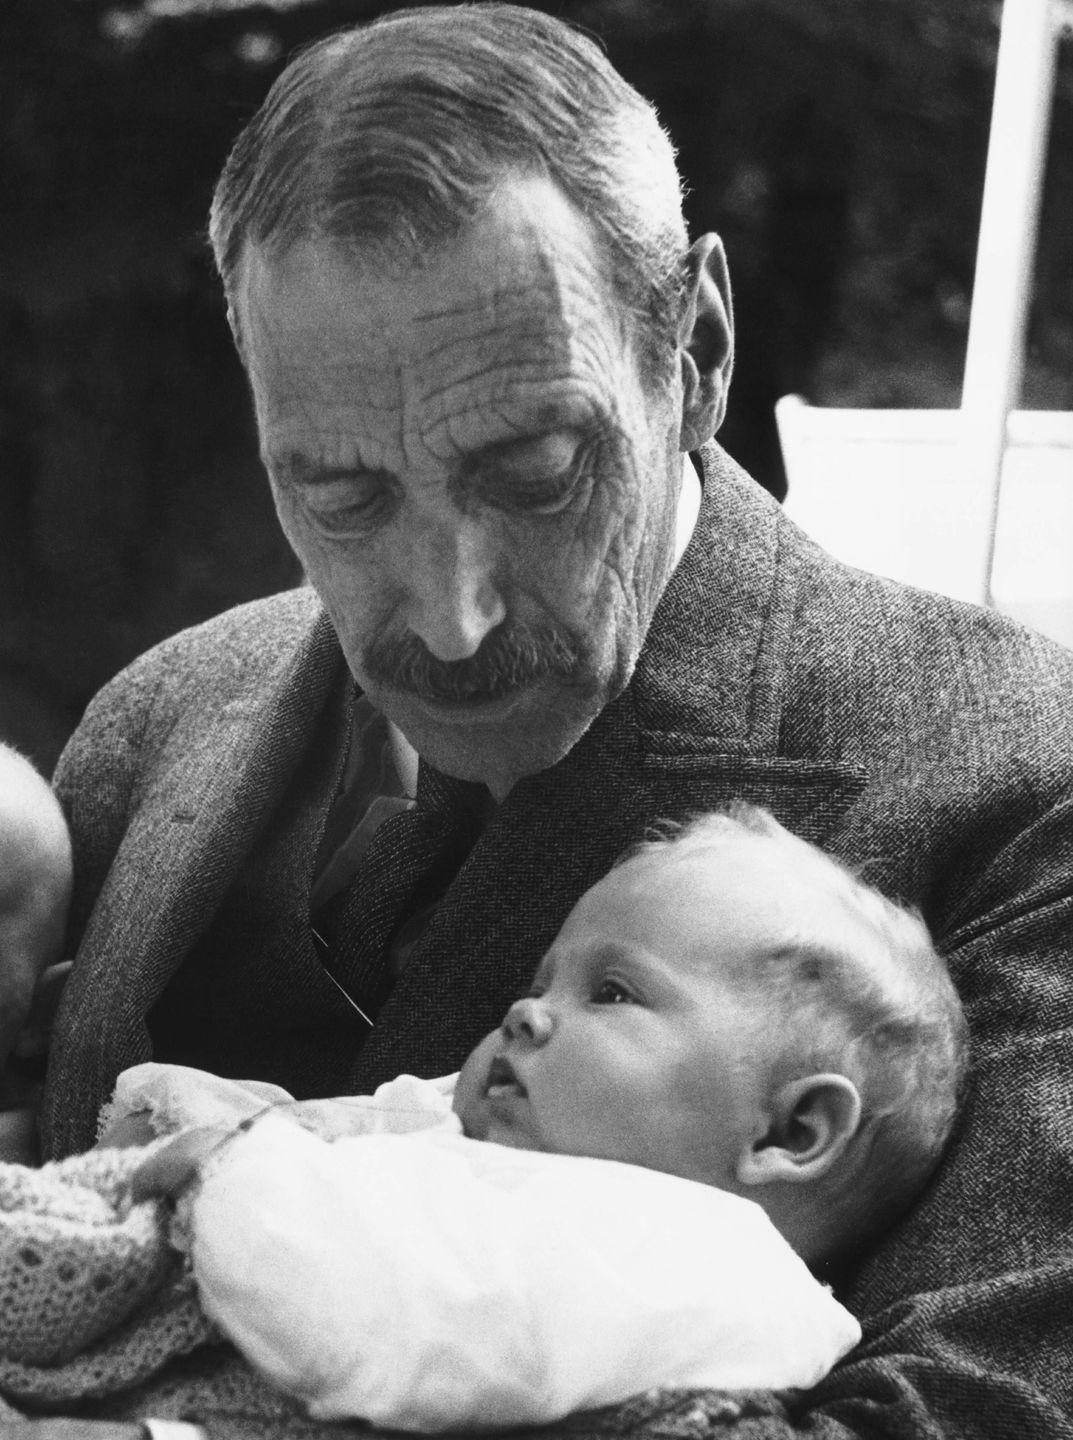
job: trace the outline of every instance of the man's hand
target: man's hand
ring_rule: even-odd
[[[35,1167],[41,1163],[36,1106],[24,1105],[0,1111],[0,1163],[16,1164]]]
[[[3,1440],[145,1440],[150,1432],[141,1423],[58,1418],[1,1421]]]
[[[158,1137],[153,1127],[151,1112],[147,1110],[141,1110],[121,1117],[109,1123],[101,1132],[95,1148],[99,1149],[118,1148],[135,1148],[149,1144]]]
[[[48,964],[51,942],[46,943],[46,932],[27,908],[25,901],[0,879],[0,1067],[13,1055],[26,1059],[46,1055],[52,1023],[70,964]],[[0,868],[3,864],[3,847],[0,843]]]
[[[125,1422],[54,1417],[0,1421],[0,1435],[5,1440],[209,1440],[208,1432],[204,1427],[186,1422],[169,1421]]]
[[[132,1194],[136,1201],[157,1197],[176,1199],[196,1180],[201,1166],[213,1152],[238,1132],[234,1127],[216,1126],[190,1129],[182,1132],[170,1143],[157,1151],[143,1163],[133,1177]]]
[[[59,959],[64,941],[72,881],[71,847],[63,815],[49,786],[28,761],[5,745],[0,744],[0,1066],[5,1062],[27,1018],[37,983],[46,968]]]
[[[41,1162],[37,1120],[41,1083],[13,1065],[6,1073],[0,1069],[0,1162],[36,1166]],[[12,1051],[17,1060],[46,1056],[53,1018],[70,966],[69,962],[48,967],[35,989],[27,1021],[16,1037]],[[10,1022],[19,1011],[20,1004],[0,1000],[0,1016]],[[11,993],[0,984],[0,996]],[[10,982],[10,973],[4,978]]]
[[[71,967],[71,961],[50,964],[41,975],[34,988],[25,1020],[16,1036],[11,1052],[18,1059],[27,1060],[47,1056],[55,1016]]]

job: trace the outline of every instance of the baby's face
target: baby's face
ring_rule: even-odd
[[[761,1137],[772,1035],[762,987],[751,976],[761,952],[786,942],[794,907],[821,904],[809,877],[787,876],[786,858],[767,842],[727,840],[718,857],[677,854],[673,848],[622,864],[581,898],[539,968],[530,995],[514,1003],[501,1026],[479,1045],[464,1066],[454,1103],[468,1135],[521,1148],[594,1156],[633,1163],[734,1189],[738,1156]]]

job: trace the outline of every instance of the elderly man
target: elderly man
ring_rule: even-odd
[[[400,1070],[443,1073],[502,1015],[578,895],[649,822],[748,797],[925,911],[964,997],[974,1034],[973,1088],[961,1132],[926,1198],[845,1280],[845,1300],[863,1319],[866,1342],[808,1397],[761,1397],[740,1412],[742,1436],[1073,1437],[1073,658],[999,618],[846,569],[815,548],[711,441],[723,413],[732,354],[729,288],[717,239],[686,239],[672,152],[651,111],[583,37],[535,12],[490,4],[407,12],[324,41],[295,59],[238,142],[217,189],[211,230],[279,516],[312,586],[241,609],[173,639],[133,665],[94,701],[56,779],[74,833],[76,960],[57,1021],[43,1117],[46,1145],[58,1154],[93,1140],[95,1113],[121,1067],[154,1056],[277,1081],[303,1096],[366,1087]],[[704,1407],[676,1412],[675,1425],[705,1429]]]

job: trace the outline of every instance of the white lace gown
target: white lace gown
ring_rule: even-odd
[[[451,1082],[400,1077],[369,1097],[288,1104],[286,1093],[152,1065],[127,1074],[120,1082],[119,1107],[155,1108],[156,1128],[259,1117],[214,1154],[181,1207],[178,1232],[188,1247],[204,1308],[254,1365],[321,1419],[358,1417],[382,1427],[426,1431],[539,1424],[657,1387],[733,1389],[811,1387],[861,1338],[857,1322],[812,1275],[755,1203],[701,1184],[615,1162],[521,1151],[466,1139],[450,1107]]]

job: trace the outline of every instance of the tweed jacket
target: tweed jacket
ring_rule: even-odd
[[[886,1239],[839,1278],[840,1296],[863,1322],[864,1342],[813,1392],[746,1404],[630,1411],[625,1428],[654,1435],[727,1427],[752,1440],[859,1436],[1047,1440],[1073,1435],[1073,655],[995,615],[841,566],[808,540],[717,446],[703,450],[704,498],[694,535],[660,602],[632,682],[559,765],[519,783],[499,808],[441,902],[363,1045],[348,1009],[320,970],[308,936],[308,893],[317,843],[342,761],[352,687],[332,631],[314,595],[303,589],[241,608],[167,642],[139,660],[96,698],[61,762],[56,782],[74,833],[77,879],[72,932],[79,954],[58,1015],[42,1119],[47,1147],[59,1155],[92,1141],[94,1114],[121,1067],[149,1058],[184,1059],[230,1074],[271,1079],[304,1096],[368,1088],[404,1069],[429,1076],[452,1070],[519,992],[574,901],[654,819],[681,817],[741,796],[767,806],[789,827],[863,870],[868,881],[921,907],[964,999],[972,1033],[972,1087],[960,1130],[925,1197]]]

